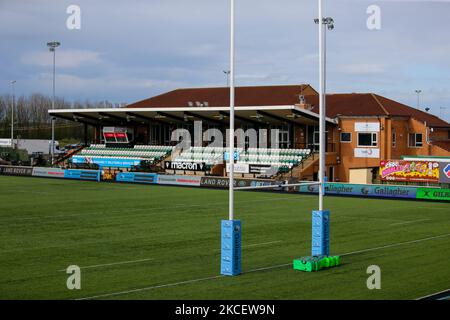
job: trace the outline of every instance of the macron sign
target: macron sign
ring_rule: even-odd
[[[172,170],[177,170],[196,171],[206,171],[206,163],[200,162],[176,162],[166,161],[165,164],[165,169]]]

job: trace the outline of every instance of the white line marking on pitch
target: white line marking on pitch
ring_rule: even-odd
[[[129,261],[125,261],[112,263],[104,264],[92,265],[88,266],[80,267],[80,269],[99,268],[100,267],[113,266],[117,265],[130,264],[149,261],[155,260],[151,258],[148,259],[135,260]],[[65,272],[67,270],[65,269],[62,269],[57,271],[61,272]]]
[[[443,290],[439,292],[430,294],[416,299],[414,300],[420,300],[431,297],[437,295],[444,293],[448,291],[450,291],[450,287],[449,289]]]
[[[407,221],[395,223],[389,225],[389,226],[393,226],[404,225],[414,223],[428,221],[432,220],[430,219],[418,219],[420,220]]]
[[[125,294],[134,293],[147,290],[161,288],[174,286],[193,283],[207,280],[211,280],[223,277],[222,275],[219,275],[215,276],[204,278],[190,280],[178,282],[176,283],[165,284],[144,288],[136,289],[125,291],[113,293],[105,294],[83,298],[75,299],[78,300],[85,300],[101,298],[115,296]]]
[[[278,241],[274,241],[262,243],[253,244],[242,246],[242,250],[243,249],[254,247],[267,245],[279,243],[284,242],[281,240],[276,240]],[[222,249],[217,249],[213,252],[219,253],[221,250]]]
[[[348,253],[341,254],[341,256],[345,256],[354,254],[361,253],[378,250],[388,248],[395,247],[407,244],[419,243],[420,242],[442,238],[450,236],[450,234],[446,234],[438,236],[437,236],[415,240],[397,243],[378,247],[356,251],[355,251]]]
[[[272,244],[284,242],[281,240],[277,240],[279,241],[274,241],[262,243],[252,244],[244,246],[241,247],[243,248],[247,248],[251,247],[262,246]]]
[[[128,261],[116,262],[114,263],[102,264],[87,266],[80,267],[80,269],[98,268],[103,267],[119,265],[130,264],[149,261],[155,260],[151,258],[148,259],[134,260]],[[278,243],[283,242],[280,240],[276,241],[274,241],[249,245],[241,247],[244,249],[245,248],[260,246]],[[67,270],[65,269],[60,269],[62,270],[58,270],[58,272],[64,272]]]
[[[130,290],[111,293],[104,294],[76,299],[77,300],[87,300],[94,299],[103,298],[121,295],[139,292],[166,287],[169,287],[198,282],[217,279],[225,277],[225,276],[220,275],[208,277],[172,283],[159,285]],[[365,249],[357,251],[341,254],[341,256],[346,256],[355,254],[360,253],[367,252],[409,244],[422,242],[450,236],[450,233],[437,236],[425,238],[409,241],[397,243],[392,244],[378,247]],[[266,267],[258,268],[243,272],[243,274],[251,273],[261,271],[273,269],[280,268],[293,265],[291,263],[282,264]]]

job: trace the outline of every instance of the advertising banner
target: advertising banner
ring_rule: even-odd
[[[443,183],[450,184],[450,162],[440,162],[439,165],[439,183]]]
[[[251,174],[270,175],[275,175],[278,171],[278,166],[267,165],[259,164],[250,164],[249,167],[249,171]]]
[[[0,139],[0,147],[11,147],[11,139]]]
[[[354,157],[357,158],[379,158],[380,156],[380,149],[376,148],[355,148],[354,151]]]
[[[59,178],[64,178],[65,172],[65,170],[64,169],[54,168],[48,168],[38,167],[34,167],[33,170],[32,176],[42,177]]]
[[[439,183],[439,162],[431,161],[418,161],[396,160],[384,160],[380,162],[379,173],[381,180],[388,181],[415,182],[426,182]]]
[[[234,166],[234,173],[248,174],[249,172],[249,164],[245,163],[235,163]],[[226,172],[229,173],[230,171],[230,163],[227,163],[226,166]]]
[[[99,170],[83,170],[73,169],[69,169],[64,171],[64,178],[68,179],[72,179],[89,180],[98,181],[100,172]]]
[[[418,188],[417,193],[417,199],[436,200],[446,201],[450,201],[450,189],[429,188]]]
[[[238,161],[240,157],[240,153],[238,151],[234,151],[234,160],[237,161]],[[229,151],[225,151],[227,152],[224,152],[224,159],[225,161],[229,161],[230,157]]]
[[[0,175],[19,176],[32,176],[33,170],[33,168],[31,167],[10,166],[0,166]]]
[[[136,159],[131,159],[109,158],[100,158],[92,157],[74,156],[71,161],[75,164],[82,164],[87,163],[92,164],[96,164],[100,166],[106,167],[129,168],[140,165],[141,161],[142,160]]]
[[[192,186],[200,186],[201,182],[201,177],[199,176],[193,176],[171,175],[158,175],[157,179],[157,183],[163,185],[171,185]]]
[[[177,170],[196,171],[206,171],[206,163],[202,162],[177,162],[165,161],[165,169],[170,170]]]
[[[157,176],[159,175],[152,173],[145,173],[129,172],[126,172],[122,173],[118,173],[116,176],[116,181],[121,182],[134,182],[139,183],[156,184],[157,182]]]
[[[379,132],[380,130],[380,123],[378,122],[356,122],[355,125],[355,131],[358,132]]]
[[[223,177],[202,177],[201,182],[201,187],[222,188],[229,188],[229,178]],[[265,186],[275,184],[279,184],[281,183],[276,181],[270,180],[261,180],[241,179],[234,179],[234,187],[246,187]]]
[[[325,183],[325,193],[333,195],[346,195],[368,197],[376,197],[397,198],[416,199],[416,187],[393,186],[381,185],[374,185],[354,184],[332,183]],[[318,185],[310,185],[308,186],[301,186],[299,191],[307,193],[318,193],[319,187]]]

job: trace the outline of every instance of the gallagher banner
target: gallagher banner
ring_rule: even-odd
[[[410,182],[424,182],[439,183],[439,162],[431,161],[418,161],[396,160],[385,160],[380,162],[380,169],[379,173],[382,181]]]
[[[325,183],[325,194],[334,195],[347,195],[352,196],[373,197],[394,198],[398,198],[415,199],[416,197],[417,188],[415,187],[398,186],[376,185],[353,184],[335,183]],[[315,185],[300,186],[299,191],[303,193],[318,193],[319,186]]]

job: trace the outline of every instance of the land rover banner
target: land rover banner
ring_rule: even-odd
[[[165,161],[165,169],[170,170],[177,170],[196,171],[206,171],[206,163],[202,162],[179,162]]]
[[[22,176],[31,176],[33,172],[33,168],[31,167],[10,166],[0,166],[0,175]]]
[[[380,162],[380,169],[379,173],[381,180],[386,181],[411,182],[422,182],[439,183],[439,162],[431,161],[417,161],[395,160],[385,160]]]
[[[234,187],[247,187],[264,186],[276,184],[280,184],[282,182],[270,180],[263,180],[241,179],[234,179]],[[221,177],[202,177],[201,182],[201,187],[224,188],[228,188],[229,184],[229,178]]]

